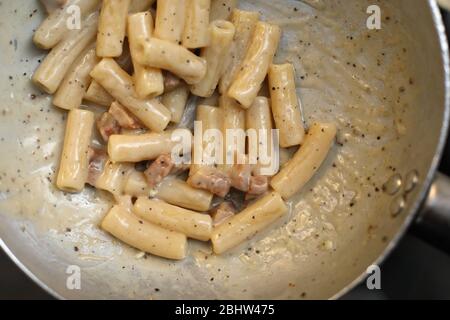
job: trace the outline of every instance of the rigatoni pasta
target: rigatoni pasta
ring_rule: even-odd
[[[145,197],[139,197],[133,207],[133,212],[143,219],[156,225],[185,234],[187,237],[203,241],[207,241],[210,239],[212,230],[212,220],[210,216],[206,214],[199,213],[168,204],[161,200],[149,199]]]
[[[298,97],[297,98],[294,70],[293,64],[288,64],[276,65],[272,64],[269,69],[268,76],[272,111],[276,127],[279,131],[279,141],[281,147],[286,148],[302,144],[305,135],[305,131],[303,126]]]
[[[108,213],[101,223],[101,228],[111,234],[115,237],[135,248],[155,255],[170,259],[179,260],[185,258],[187,249],[187,240],[184,234],[168,230],[145,221],[141,219],[121,206],[114,206]]]
[[[143,39],[141,46],[141,50],[137,53],[136,57],[139,63],[152,67],[167,70],[173,73],[184,80],[189,84],[194,84],[200,82],[206,74],[207,68],[207,62],[202,58],[197,56],[187,49],[175,43],[165,40],[154,38]]]
[[[60,86],[55,94],[53,101],[54,105],[60,108],[70,110],[80,107],[91,80],[90,73],[95,66],[99,61],[96,55],[95,48],[90,47],[76,60],[68,72]]]
[[[53,0],[47,3],[49,15],[33,37],[38,46],[52,50],[34,74],[33,81],[46,92],[55,94],[53,101],[55,106],[69,110],[66,130],[56,186],[63,191],[82,192],[85,184],[109,193],[114,204],[99,226],[118,239],[139,250],[170,259],[184,259],[187,252],[187,237],[211,243],[215,254],[227,252],[267,228],[286,213],[288,207],[285,202],[307,183],[325,160],[337,131],[334,124],[314,123],[304,140],[304,130],[296,90],[294,69],[291,64],[272,64],[282,32],[278,26],[260,20],[260,13],[236,9],[238,0],[161,0],[153,7],[155,0],[104,0],[100,11],[100,0]],[[69,12],[62,12],[72,4],[79,4],[83,18],[81,30],[68,30],[63,21]],[[100,114],[97,107],[90,112],[91,102],[109,108]],[[281,144],[283,167],[279,172],[278,144]],[[292,146],[299,146],[294,155]],[[97,133],[92,131],[95,122]]]
[[[130,46],[130,50],[133,61],[134,72],[133,77],[136,93],[139,98],[153,97],[161,95],[164,91],[164,80],[162,72],[160,69],[148,67],[144,66],[137,62],[137,53],[139,45],[139,37],[149,38],[152,36],[153,30],[153,21],[150,11],[129,15],[128,20],[128,39]]]
[[[136,96],[131,76],[126,73],[113,59],[105,58],[91,71],[91,76],[99,83],[114,97],[149,128],[155,131],[160,132],[164,130],[170,121],[171,116],[170,112],[159,100],[153,99],[138,99]]]
[[[70,111],[67,120],[64,142],[57,179],[57,186],[62,190],[70,192],[78,192],[83,189],[87,180],[89,159],[88,158],[88,149],[90,144],[94,121],[94,114],[90,111],[75,109]]]
[[[108,142],[108,153],[112,161],[117,162],[139,162],[145,160],[150,160],[155,159],[162,154],[170,154],[175,145],[179,144],[179,142],[170,130],[162,133],[150,133],[138,135],[111,135]],[[190,152],[190,149],[185,151]]]
[[[56,46],[70,31],[67,26],[71,19],[73,12],[67,9],[75,5],[80,11],[81,18],[84,18],[94,11],[99,6],[100,0],[69,0],[64,6],[53,11],[50,14],[39,27],[34,34],[33,41],[39,47],[43,49],[50,49]]]
[[[202,48],[208,46],[209,42],[209,26],[210,10],[211,0],[186,0],[186,18],[182,40],[182,45],[187,48],[193,49],[198,48]]]
[[[190,166],[190,175],[193,175],[197,170],[203,166],[209,166],[215,164],[213,163],[206,164],[205,161],[208,160],[214,160],[221,159],[222,156],[216,154],[212,151],[219,151],[217,150],[208,150],[207,148],[209,143],[214,143],[214,138],[210,136],[210,139],[205,139],[205,133],[209,130],[217,130],[218,133],[221,130],[222,110],[217,107],[210,106],[204,105],[198,105],[196,112],[196,121],[201,127],[202,132],[194,136],[194,144],[198,147],[194,149],[193,158],[194,163]]]
[[[232,98],[236,99],[244,108],[249,108],[256,97],[267,74],[268,69],[272,61],[277,49],[281,34],[281,30],[278,26],[264,22],[257,22],[251,42],[243,62],[232,83],[228,91],[228,95]]]
[[[46,57],[35,72],[32,79],[35,84],[47,93],[51,94],[55,93],[65,76],[68,70],[79,55],[94,39],[96,34],[98,21],[98,14],[95,13],[89,16],[83,23],[83,28],[80,30],[73,30],[60,42],[51,51]]]
[[[225,95],[219,97],[219,106],[222,111],[223,122],[222,123],[222,132],[224,136],[224,159],[222,168],[225,170],[229,169],[227,157],[235,162],[238,160],[237,157],[240,141],[242,144],[242,148],[245,149],[245,139],[242,141],[241,135],[245,136],[246,124],[246,114],[245,110],[241,108],[237,102]]]
[[[257,12],[252,12],[236,9],[232,11],[231,22],[235,27],[235,34],[232,45],[230,49],[232,53],[228,55],[225,61],[224,73],[220,81],[219,90],[223,95],[226,95],[227,91],[239,69],[244,59],[250,44],[250,42],[254,32],[256,24],[259,20],[260,14]],[[219,3],[222,1],[216,1]]]
[[[249,156],[252,162],[257,164],[255,170],[257,174],[261,174],[261,170],[270,166],[270,164],[263,162],[275,160],[272,156],[272,132],[273,126],[272,121],[272,117],[269,98],[263,97],[257,97],[250,108],[246,110],[245,117],[246,121],[246,129],[251,129],[253,133],[248,136],[249,142]]]
[[[84,99],[88,101],[92,102],[101,106],[109,107],[114,100],[114,99],[97,81],[93,80],[92,80],[84,96]]]
[[[154,196],[171,204],[185,208],[202,212],[206,212],[210,209],[213,196],[213,194],[204,190],[194,188],[187,184],[185,181],[178,178],[167,178],[158,185]]]
[[[183,33],[185,24],[186,16],[186,6],[188,1],[184,0],[157,0],[157,10],[156,14],[154,36],[160,39],[169,41],[173,42],[177,44],[181,43]]]
[[[296,193],[300,191],[305,184],[310,180],[326,158],[336,136],[336,125],[327,123],[314,123],[311,127],[302,146],[293,157],[271,181],[271,186],[286,200]]]
[[[229,52],[235,31],[235,29],[232,23],[222,20],[218,20],[211,23],[210,30],[210,43],[208,47],[203,49],[201,55],[206,61],[208,67],[206,74],[200,82],[191,86],[191,92],[196,95],[202,97],[207,97],[212,96],[224,71],[224,66],[223,62],[229,54]]]
[[[212,21],[217,20],[228,20],[234,8],[236,8],[238,1],[236,0],[211,0],[210,20]]]
[[[252,237],[263,230],[286,213],[288,209],[281,197],[278,193],[272,192],[252,204],[242,211],[214,229],[211,238],[213,249],[216,254],[221,254],[233,248]]]
[[[122,54],[124,41],[125,37],[127,16],[128,14],[130,4],[130,0],[103,0],[100,14],[97,38],[97,55],[100,57],[118,57]]]
[[[116,196],[120,196],[123,192],[127,178],[134,166],[126,163],[116,163],[109,161],[105,164],[104,170],[98,178],[95,184],[95,188],[107,191]]]

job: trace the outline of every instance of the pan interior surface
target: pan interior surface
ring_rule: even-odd
[[[67,298],[214,299],[275,299],[330,298],[359,276],[384,252],[410,215],[427,177],[439,142],[445,110],[445,77],[439,39],[429,2],[418,0],[377,1],[381,16],[381,30],[368,29],[367,22],[372,13],[366,13],[373,0],[311,0],[297,1],[249,0],[241,1],[241,8],[260,11],[264,20],[281,25],[283,36],[276,63],[291,62],[296,67],[298,88],[307,125],[317,121],[335,122],[339,128],[337,142],[323,167],[301,192],[289,201],[290,213],[270,229],[251,241],[222,256],[214,256],[208,244],[191,241],[188,258],[180,263],[149,256],[138,258],[138,252],[115,240],[97,227],[112,203],[109,197],[89,189],[80,194],[66,194],[55,189],[54,184],[63,137],[66,114],[51,105],[51,98],[39,92],[30,82],[31,75],[46,53],[32,47],[32,32],[44,18],[43,10],[35,0],[4,1],[0,13],[0,26],[3,35],[0,45],[0,58],[3,70],[0,80],[1,109],[0,146],[3,154],[0,158],[0,237],[18,261],[57,296]],[[81,290],[71,290],[66,281],[74,269],[69,266],[78,266],[81,273]]]

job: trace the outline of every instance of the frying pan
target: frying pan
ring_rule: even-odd
[[[208,244],[190,242],[189,258],[181,262],[173,262],[151,256],[145,256],[113,239],[98,228],[98,224],[110,205],[108,196],[89,189],[80,194],[67,194],[54,189],[54,180],[64,128],[65,114],[51,106],[51,98],[41,93],[30,84],[30,76],[45,53],[34,48],[31,41],[32,32],[44,17],[43,11],[34,0],[3,1],[0,11],[0,60],[2,67],[0,78],[0,143],[2,154],[0,161],[0,245],[23,271],[56,297],[71,299],[141,298],[146,299],[291,299],[338,298],[365,277],[368,266],[381,263],[413,221],[419,221],[420,233],[449,249],[450,203],[449,178],[435,174],[447,132],[449,117],[449,70],[448,47],[438,7],[434,1],[416,0],[377,1],[381,14],[381,30],[367,28],[369,0],[322,0],[286,1],[252,0],[241,1],[243,9],[261,10],[265,20],[280,24],[284,32],[276,62],[292,61],[297,71],[297,82],[306,125],[316,120],[335,122],[340,127],[336,144],[320,171],[299,194],[289,201],[289,214],[270,229],[223,256],[214,256]],[[74,275],[79,274],[81,287],[70,285]],[[186,115],[192,114],[192,103]]]

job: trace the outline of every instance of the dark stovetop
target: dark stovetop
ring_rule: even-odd
[[[398,246],[382,266],[381,280],[383,289],[379,291],[369,291],[363,283],[344,297],[346,299],[450,299],[450,257],[411,235],[406,235],[401,241]],[[0,300],[5,299],[51,299],[53,298],[40,288],[17,268],[0,249]],[[445,151],[440,170],[450,176],[450,141]],[[444,13],[444,19],[446,20],[447,30],[450,30],[450,15]]]

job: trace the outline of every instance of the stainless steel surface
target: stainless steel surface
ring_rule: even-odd
[[[442,70],[444,75],[443,80],[445,95],[442,107],[444,109],[441,126],[441,132],[434,156],[423,185],[421,186],[422,190],[415,200],[414,204],[410,209],[409,217],[405,219],[404,224],[400,227],[396,237],[389,244],[381,255],[375,260],[373,264],[380,265],[389,255],[394,249],[397,244],[404,235],[413,221],[416,219],[417,213],[425,200],[428,196],[428,190],[433,180],[443,152],[448,134],[450,118],[450,77],[449,50],[448,41],[446,35],[446,31],[438,5],[434,0],[427,1],[432,13],[432,18],[437,32],[439,44],[440,56],[442,64]],[[338,298],[344,295],[366,278],[367,274],[363,273],[337,294],[333,298]],[[415,16],[423,17],[419,10]],[[431,104],[431,108],[436,107]],[[430,151],[425,149],[424,152]]]
[[[418,215],[414,231],[423,238],[437,247],[442,249],[449,253],[450,253],[450,178],[442,174],[438,174],[430,189],[428,197],[424,205],[424,210]]]
[[[404,21],[417,48],[414,52],[416,59],[414,66],[418,68],[421,81],[427,85],[426,90],[420,90],[417,97],[417,103],[410,108],[415,115],[409,124],[415,128],[414,133],[410,133],[398,141],[399,148],[396,156],[404,155],[405,150],[415,151],[414,158],[397,169],[404,176],[413,170],[418,170],[420,178],[416,190],[408,194],[408,200],[405,204],[405,213],[394,220],[382,211],[372,222],[379,226],[378,238],[385,241],[368,242],[367,247],[360,246],[363,240],[354,243],[353,249],[337,256],[330,256],[329,263],[323,265],[317,276],[312,276],[319,284],[311,285],[312,297],[340,297],[361,281],[365,276],[365,268],[372,263],[380,263],[390,253],[415,217],[416,213],[426,197],[440,158],[447,133],[449,120],[449,67],[448,46],[438,8],[434,1],[410,0],[397,1],[393,4],[402,12]],[[145,288],[126,288],[127,279],[143,280],[134,271],[133,260],[123,266],[128,272],[119,274],[118,269],[110,268],[108,262],[101,264],[86,263],[69,255],[64,255],[57,247],[56,238],[51,239],[44,234],[36,232],[33,225],[24,225],[30,234],[23,235],[24,222],[12,219],[6,214],[0,215],[0,244],[11,258],[31,277],[55,296],[61,298],[71,298],[146,297],[153,284],[148,282]],[[190,297],[194,294],[206,295],[209,290],[203,280],[198,280],[197,292],[170,280],[166,280],[167,290],[161,297],[181,298],[186,295]],[[66,286],[66,268],[74,261],[81,264],[85,271],[82,291],[68,290]],[[15,32],[22,33],[21,40],[30,39],[27,35],[33,26],[29,24],[24,28],[19,19],[9,19],[12,24],[16,23]],[[158,264],[166,273],[173,268],[172,275],[177,276],[174,265],[168,265],[155,260],[155,273],[158,269]],[[28,1],[17,1],[19,7],[33,11]],[[17,91],[17,95],[26,96],[30,91],[29,86]],[[7,66],[11,65],[10,61],[0,54],[0,60]],[[264,286],[265,293],[260,292],[260,297],[268,297],[267,287]],[[35,50],[27,47],[34,57],[40,55]],[[242,272],[242,278],[251,276]],[[237,292],[239,298],[246,293]]]

